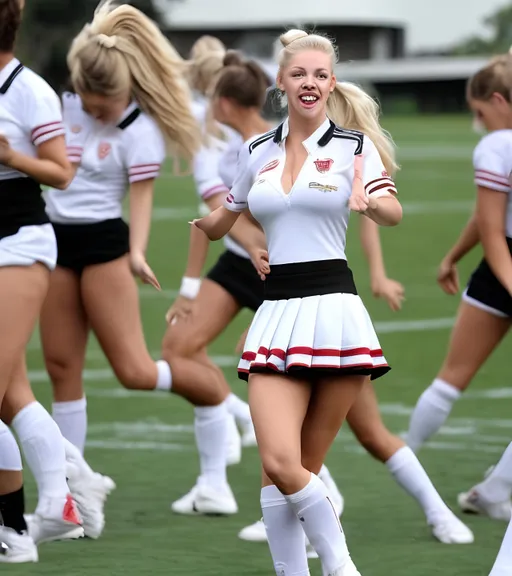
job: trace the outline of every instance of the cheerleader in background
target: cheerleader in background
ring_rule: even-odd
[[[48,287],[50,272],[55,266],[57,251],[54,232],[46,214],[40,183],[65,189],[72,177],[72,168],[66,156],[64,130],[58,97],[44,80],[21,64],[14,56],[16,35],[20,25],[23,3],[18,0],[4,0],[0,5],[0,336],[0,443],[0,540],[5,544],[0,554],[0,563],[36,562],[38,558],[36,542],[55,537],[74,538],[84,536],[80,518],[66,480],[66,463],[64,443],[57,425],[34,397],[27,376],[25,349],[37,322]],[[12,426],[16,432],[28,464],[36,479],[39,496],[35,522],[28,534],[24,514],[24,501],[21,457],[14,437],[4,422]]]
[[[473,158],[476,185],[478,190],[475,218],[477,229],[475,234],[481,242],[484,250],[484,259],[474,273],[466,291],[466,297],[472,298],[474,324],[465,329],[473,330],[459,345],[473,346],[464,361],[474,361],[470,354],[475,354],[475,348],[480,348],[481,364],[508,331],[512,314],[512,192],[510,177],[512,170],[512,104],[511,99],[512,81],[508,74],[512,61],[511,52],[495,58],[469,81],[467,93],[469,105],[478,123],[484,126],[489,133],[481,139],[475,150]],[[512,443],[505,451],[497,465],[487,474],[485,479],[465,493],[459,494],[459,504],[465,512],[485,514],[492,518],[510,521],[511,515],[512,475]],[[497,576],[510,573],[512,569],[512,530],[509,526],[496,563],[491,574]],[[469,336],[478,330],[479,338],[472,340]]]
[[[397,225],[403,216],[392,180],[386,175],[379,148],[390,173],[394,167],[392,147],[379,125],[373,102],[363,91],[337,83],[332,71],[336,55],[332,43],[324,37],[294,30],[283,35],[277,86],[287,94],[289,117],[277,128],[246,143],[240,153],[237,177],[224,206],[195,223],[213,241],[228,233],[246,206],[264,229],[270,259],[258,272],[266,276],[265,299],[251,324],[239,368],[240,377],[249,380],[249,400],[263,466],[262,510],[276,573],[288,572],[304,576],[309,573],[304,543],[306,534],[322,561],[325,575],[350,576],[359,574],[350,557],[344,535],[324,484],[316,475],[346,415],[369,375],[378,378],[389,370],[368,315],[356,291],[344,254],[349,208],[367,215],[382,225]],[[363,129],[366,134],[337,127],[333,120]]]
[[[439,277],[442,286],[449,294],[457,294],[459,287],[456,262],[481,241],[486,255],[472,275],[464,292],[444,363],[439,374],[430,387],[422,394],[412,414],[408,434],[408,444],[417,451],[446,421],[454,404],[467,388],[475,375],[509,331],[512,314],[512,260],[510,253],[512,246],[512,211],[510,202],[511,186],[510,181],[512,150],[512,110],[510,96],[512,85],[507,72],[512,63],[512,55],[506,54],[495,58],[469,81],[467,91],[468,101],[478,123],[483,125],[489,133],[481,139],[474,152],[473,159],[478,196],[477,208],[459,240],[445,258],[441,266]],[[463,511],[483,513],[495,518],[509,519],[511,514],[510,489],[494,491],[493,487],[503,485],[499,477],[504,467],[499,466],[480,484],[468,492],[459,495],[459,504]]]
[[[154,183],[166,154],[166,146],[191,159],[200,143],[200,133],[191,111],[188,90],[183,81],[184,63],[153,22],[132,6],[104,3],[96,12],[93,20],[75,39],[68,55],[72,83],[77,93],[64,95],[63,105],[68,136],[68,156],[77,167],[76,174],[65,193],[55,187],[47,192],[47,211],[56,233],[58,248],[57,266],[50,279],[50,287],[41,313],[40,328],[45,362],[53,385],[54,397],[53,414],[63,434],[76,448],[68,444],[72,466],[70,482],[78,469],[83,475],[87,465],[81,456],[86,438],[87,416],[82,377],[89,331],[93,330],[118,378],[125,387],[143,390],[171,390],[171,369],[165,360],[153,361],[147,350],[142,329],[137,286],[132,274],[159,289],[158,281],[144,258],[150,229]],[[95,476],[91,515],[80,505],[88,499],[77,498],[87,535],[97,539],[104,527],[103,502],[113,485]],[[130,196],[131,228],[122,219],[122,202],[128,186]],[[83,496],[82,484],[78,478],[76,492]],[[174,380],[179,381],[182,375],[179,371]]]

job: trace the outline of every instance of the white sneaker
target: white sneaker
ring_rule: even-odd
[[[15,531],[5,526],[0,526],[0,563],[21,563],[38,562],[38,552],[37,547],[32,537],[27,533],[19,534]]]
[[[222,491],[205,484],[196,485],[196,486],[186,495],[172,504],[171,508],[173,512],[186,515],[231,515],[238,512],[238,507],[234,496],[228,484]]]
[[[94,539],[99,538],[103,531],[105,525],[104,506],[108,495],[115,487],[115,483],[109,478],[94,472],[88,467],[81,467],[80,463],[67,461],[67,472],[66,470],[70,490],[77,504],[82,520],[84,530],[87,537]]]
[[[468,544],[474,542],[474,536],[471,530],[457,518],[453,513],[442,517],[432,524],[432,533],[436,539],[445,544]]]
[[[351,558],[350,557],[344,567],[338,569],[333,572],[329,572],[322,567],[323,572],[323,576],[361,576],[361,575]]]
[[[228,444],[227,465],[229,466],[239,464],[242,458],[242,440],[239,433],[234,416],[229,413],[227,417],[228,421]]]
[[[81,518],[76,504],[70,494],[66,499],[47,499],[39,502],[35,514],[30,517],[27,523],[29,534],[36,544],[60,540],[67,540],[76,539],[84,537],[84,530],[81,524]]]
[[[474,486],[470,491],[458,494],[458,504],[463,513],[482,514],[496,520],[502,520],[508,522],[511,520],[512,512],[512,504],[510,500],[498,503],[492,503],[485,501]]]
[[[253,542],[267,542],[267,536],[265,526],[263,520],[259,520],[259,521],[244,528],[239,532],[238,537],[243,540]]]

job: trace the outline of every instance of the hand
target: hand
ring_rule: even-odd
[[[456,265],[450,258],[444,258],[439,267],[437,275],[437,281],[444,292],[450,295],[454,295],[458,293],[460,288],[459,281],[459,277]]]
[[[270,273],[269,258],[267,250],[261,249],[256,249],[250,252],[251,261],[259,276],[262,281],[266,280],[266,275]]]
[[[405,297],[404,295],[405,291],[404,287],[400,282],[384,277],[372,283],[372,292],[375,298],[383,298],[387,303],[391,309],[391,310],[396,311],[400,310]]]
[[[178,320],[188,320],[195,314],[196,302],[195,300],[187,298],[183,296],[179,295],[174,302],[167,312],[165,317],[167,322],[172,325],[178,322]]]
[[[13,149],[12,149],[8,140],[4,135],[0,134],[0,164],[7,165],[5,166],[10,166],[14,153]]]
[[[151,285],[155,288],[160,291],[161,287],[154,273],[147,263],[144,255],[137,253],[130,253],[130,265],[132,272],[135,276],[139,277],[143,283]]]
[[[248,327],[243,333],[239,339],[239,340],[235,348],[235,352],[241,354],[243,351],[248,332],[250,327]]]

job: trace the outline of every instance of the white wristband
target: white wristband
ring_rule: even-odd
[[[201,279],[197,278],[183,277],[182,280],[179,293],[182,296],[189,299],[195,299],[199,292],[201,283]]]

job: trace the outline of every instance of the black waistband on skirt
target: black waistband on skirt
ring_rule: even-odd
[[[276,300],[298,298],[335,293],[357,294],[352,272],[349,267],[346,260],[337,259],[274,265],[270,265],[271,271],[265,281],[265,300]]]
[[[41,186],[31,178],[25,177],[20,177],[11,179],[0,180],[0,238],[16,234],[20,228],[24,226],[45,224],[49,222],[45,209],[45,203],[41,195]]]

